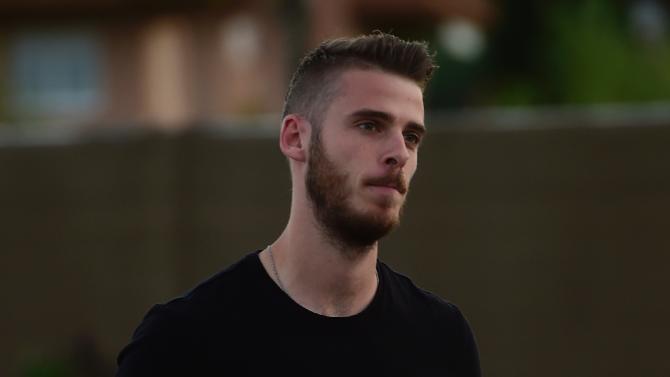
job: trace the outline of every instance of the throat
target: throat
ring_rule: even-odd
[[[370,284],[345,288],[340,286],[330,290],[329,294],[323,294],[315,296],[310,299],[309,295],[304,295],[299,299],[291,298],[305,308],[319,315],[330,317],[348,317],[360,314],[372,303],[379,287],[379,279],[376,273],[374,283]]]

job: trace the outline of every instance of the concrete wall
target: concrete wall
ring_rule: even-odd
[[[462,307],[476,332],[486,376],[668,376],[667,341],[670,335],[670,304],[667,299],[670,282],[670,127],[576,128],[498,131],[457,128],[430,133],[423,150],[402,227],[381,244],[381,257],[392,266]],[[113,359],[149,307],[180,293],[239,257],[272,241],[286,223],[290,194],[288,170],[273,138],[239,138],[198,131],[181,135],[139,135],[117,138],[97,137],[63,145],[0,147],[0,375],[18,375],[40,361],[67,360],[79,375],[112,374]]]

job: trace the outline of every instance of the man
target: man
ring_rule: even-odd
[[[404,41],[388,34],[378,33],[351,39],[328,40],[304,58],[295,73],[287,95],[279,140],[280,149],[289,161],[293,189],[289,221],[283,233],[265,249],[253,253],[208,280],[183,297],[152,308],[134,334],[132,342],[119,354],[119,376],[201,375],[242,376],[480,376],[475,340],[465,319],[455,306],[415,286],[408,278],[395,272],[378,260],[378,241],[397,225],[410,181],[417,167],[417,153],[425,131],[422,93],[435,66],[425,44]]]

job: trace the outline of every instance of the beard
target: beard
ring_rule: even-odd
[[[353,187],[348,186],[349,176],[326,156],[318,130],[311,141],[307,173],[305,180],[308,195],[318,224],[330,240],[343,250],[361,251],[368,250],[373,244],[386,235],[398,225],[402,204],[396,216],[371,211],[357,210],[351,206],[350,199],[353,194]],[[405,180],[400,173],[378,179],[377,182],[395,182],[403,194],[407,191]],[[392,201],[386,200],[375,204],[388,207],[392,206]]]

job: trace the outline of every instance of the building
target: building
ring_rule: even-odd
[[[419,29],[419,36],[434,32],[435,27],[450,17],[460,16],[484,23],[492,13],[485,1],[409,1],[405,0],[287,1],[258,0],[241,2],[219,0],[187,2],[147,0],[136,1],[110,0],[91,2],[80,0],[62,0],[46,2],[37,0],[8,0],[0,4],[0,71],[5,79],[0,84],[0,124],[39,127],[64,127],[151,126],[163,129],[178,129],[201,123],[227,124],[236,119],[280,112],[284,93],[292,68],[306,48],[325,38],[379,29],[401,33]]]

